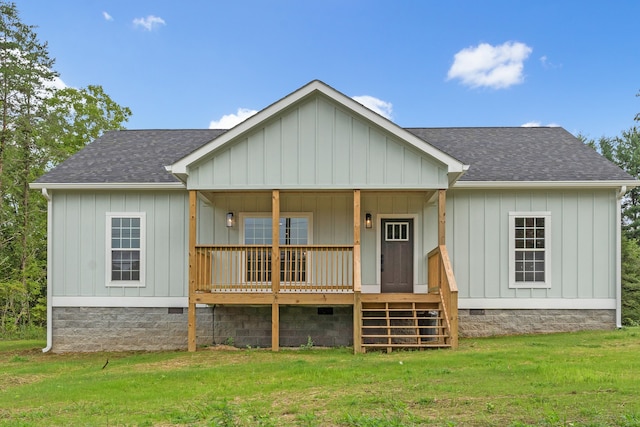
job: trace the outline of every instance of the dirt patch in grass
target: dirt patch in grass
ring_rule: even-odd
[[[24,374],[20,375],[12,375],[4,373],[5,374],[0,374],[0,392],[4,391],[10,388],[21,386],[38,382],[42,380],[46,376],[42,375],[28,375]]]
[[[207,347],[206,350],[211,351],[240,351],[241,349],[237,347],[232,346],[228,345],[220,344],[219,345],[215,345],[210,347]]]

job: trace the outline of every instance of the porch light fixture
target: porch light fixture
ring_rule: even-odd
[[[228,212],[226,215],[226,227],[230,228],[234,226],[234,216],[233,212]]]
[[[368,229],[372,228],[372,216],[370,213],[366,213],[365,216],[365,227]]]

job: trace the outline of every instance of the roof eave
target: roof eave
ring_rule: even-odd
[[[625,187],[629,189],[640,186],[640,181],[636,180],[592,180],[590,181],[458,181],[453,184],[453,188],[472,189],[523,189],[521,188],[534,189],[567,188],[616,188]]]
[[[116,182],[94,183],[51,183],[36,182],[28,184],[31,189],[41,189],[45,188],[51,190],[177,190],[186,188],[182,182],[163,182],[159,183],[137,182]]]

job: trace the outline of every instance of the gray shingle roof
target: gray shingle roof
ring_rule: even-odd
[[[633,180],[634,178],[587,146],[561,127],[513,127],[511,128],[409,128],[408,131],[466,164],[471,166],[463,176],[460,181],[586,181]]]
[[[224,130],[207,130],[135,130],[109,131],[77,153],[38,179],[35,183],[157,183],[178,182],[176,178],[165,170],[165,166],[171,164],[222,134]]]
[[[460,181],[603,181],[634,180],[631,176],[583,144],[563,128],[535,128],[515,127],[511,128],[410,128],[406,130],[471,167]],[[222,134],[225,130],[127,130],[108,132],[52,170],[38,179],[36,183],[167,183],[178,181],[164,167],[173,163]]]

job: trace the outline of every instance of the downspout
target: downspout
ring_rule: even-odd
[[[52,222],[52,218],[53,214],[52,209],[52,198],[46,188],[42,188],[42,194],[47,201],[47,318],[47,340],[46,347],[42,349],[43,353],[49,352],[52,347],[52,288],[52,229],[53,231]]]
[[[622,223],[621,200],[627,191],[627,186],[621,186],[619,191],[616,195],[616,224],[617,222],[616,231],[616,328],[622,328],[622,270],[621,247],[621,240],[622,232],[621,234]]]

